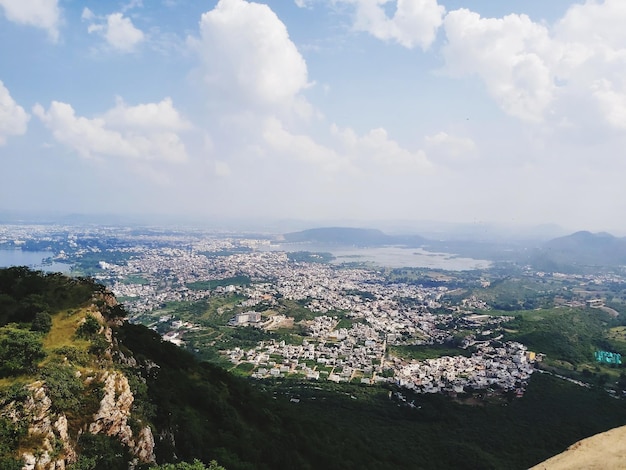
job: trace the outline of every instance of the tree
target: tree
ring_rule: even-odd
[[[43,311],[35,314],[35,317],[32,322],[31,326],[31,330],[46,333],[50,331],[52,327],[52,318],[48,312]]]
[[[0,328],[0,377],[4,377],[32,371],[38,362],[43,359],[46,355],[43,349],[42,341],[40,335],[31,331],[18,329],[10,326]]]

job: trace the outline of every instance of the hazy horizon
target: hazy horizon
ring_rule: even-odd
[[[305,228],[322,225],[352,225],[386,229],[457,226],[486,230],[494,227],[523,228],[556,224],[566,233],[581,230],[626,235],[626,223],[619,218],[626,207],[626,162],[622,156],[626,141],[626,2],[615,0],[512,0],[508,2],[441,0],[279,0],[260,1],[230,0],[199,2],[184,0],[73,3],[62,0],[0,0],[0,212],[14,214],[96,214],[135,218],[140,215],[187,220],[281,221]]]

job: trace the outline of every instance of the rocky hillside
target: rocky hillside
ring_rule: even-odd
[[[101,446],[117,448],[128,460],[137,464],[155,463],[155,441],[150,424],[135,404],[135,393],[125,369],[126,359],[112,331],[121,325],[120,310],[114,297],[89,280],[73,280],[57,275],[40,275],[19,267],[0,272],[0,298],[4,319],[0,334],[0,383],[2,390],[0,397],[0,468],[56,469],[89,467],[90,461],[98,458],[96,450]]]

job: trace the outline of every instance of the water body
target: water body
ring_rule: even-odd
[[[301,243],[290,244],[286,243],[278,245],[272,245],[272,249],[289,252],[302,251],[329,252],[335,256],[334,264],[338,264],[354,262],[361,263],[371,263],[384,267],[398,268],[407,267],[424,268],[459,271],[489,268],[492,263],[487,260],[459,257],[453,254],[447,253],[430,252],[419,248],[410,248],[395,246],[365,248],[349,247],[333,245],[324,245]]]
[[[56,272],[69,273],[71,270],[71,265],[66,263],[62,263],[50,260],[55,254],[47,251],[23,251],[18,249],[16,250],[0,250],[0,268],[4,267],[19,266],[27,266],[33,269],[48,272]]]

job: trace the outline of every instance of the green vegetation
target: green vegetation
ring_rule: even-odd
[[[207,467],[203,463],[196,459],[193,463],[189,463],[183,462],[175,464],[165,464],[157,466],[150,467],[150,470],[226,470],[215,461],[211,461]]]
[[[511,396],[481,401],[478,394],[470,406],[441,395],[419,395],[391,386],[371,386],[302,381],[293,377],[278,381],[249,381],[212,364],[198,362],[192,355],[161,339],[158,333],[137,324],[108,324],[113,329],[115,353],[135,360],[114,365],[125,373],[134,394],[131,427],[148,424],[156,437],[157,470],[221,470],[214,460],[228,470],[325,469],[451,468],[526,469],[585,437],[626,423],[626,408],[621,400],[610,399],[602,387],[587,389],[545,374],[534,374],[524,397],[516,400]],[[23,386],[34,380],[43,380],[55,410],[67,413],[72,437],[90,420],[103,392],[75,375],[76,370],[101,370],[102,364],[113,364],[96,346],[102,338],[100,319],[91,303],[78,303],[54,310],[47,301],[44,311],[51,312],[52,325],[48,333],[32,331],[33,316],[10,294],[8,304],[25,314],[4,325],[2,332],[17,331],[18,344],[36,344],[34,358],[18,366],[19,371],[0,380],[0,468],[21,469],[16,450],[35,438],[26,434],[23,422],[13,422],[4,411],[10,403],[23,403],[30,392]],[[614,330],[614,338],[603,334],[612,325],[609,315],[599,310],[561,309],[519,310],[507,336],[529,338],[537,351],[569,355],[574,360],[590,360],[585,351],[605,341],[618,341],[622,330]],[[126,469],[131,456],[117,438],[83,432],[77,444],[79,459],[68,468],[75,470]],[[287,332],[266,333],[252,328],[231,329],[218,324],[234,311],[234,296],[218,300],[220,305],[204,303],[188,315],[206,316],[203,321],[215,323],[214,332],[203,332],[205,341],[257,341],[262,334],[277,337]],[[453,350],[431,346],[398,348],[404,354],[440,355]],[[553,334],[562,333],[562,339],[554,344],[540,334],[543,327]],[[37,291],[24,290],[21,297],[30,303]],[[101,313],[113,310],[102,302],[98,308]],[[75,332],[88,323],[85,334],[80,337]],[[241,366],[239,372],[246,373],[250,366]],[[13,280],[19,284],[22,275]],[[401,401],[396,392],[405,395]]]
[[[531,350],[547,354],[548,359],[557,359],[575,365],[594,362],[593,352],[597,349],[612,349],[607,347],[606,331],[612,319],[608,314],[596,309],[552,308],[519,312],[513,312],[515,319],[506,325],[508,332],[504,339],[519,341],[526,345]]]
[[[118,440],[113,437],[99,434],[83,433],[80,437],[78,443],[78,447],[80,454],[78,461],[70,466],[68,470],[127,470],[131,457],[123,444]]]
[[[461,356],[470,357],[472,353],[468,350],[444,344],[442,345],[434,344],[436,345],[407,345],[393,346],[389,347],[389,354],[395,356],[406,359],[419,360],[433,359],[445,356]]]
[[[8,326],[0,328],[0,378],[34,372],[38,362],[42,360],[46,355],[44,351],[40,334],[25,330]]]
[[[493,280],[488,287],[473,288],[471,293],[479,299],[484,301],[492,308],[496,310],[510,312],[520,310],[530,310],[538,308],[550,308],[553,304],[554,298],[557,293],[562,293],[562,284],[557,282],[550,282],[539,279],[533,279],[509,276]]]

